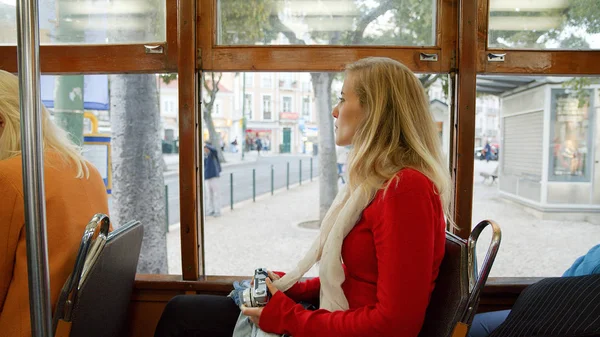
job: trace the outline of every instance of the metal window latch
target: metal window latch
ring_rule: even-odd
[[[505,60],[506,53],[500,54],[492,53],[488,53],[488,58],[487,56],[488,62],[504,62]]]
[[[420,53],[420,59],[421,61],[432,62],[437,62],[438,60],[438,55],[434,53],[432,54],[424,53]]]
[[[144,45],[146,55],[147,54],[162,54],[164,51],[164,49],[162,45],[153,45],[155,46],[149,45]]]

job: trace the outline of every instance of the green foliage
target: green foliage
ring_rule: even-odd
[[[561,22],[556,28],[548,30],[517,30],[499,31],[495,30],[490,32],[490,46],[504,48],[524,48],[545,49],[549,43],[561,49],[573,49],[578,50],[591,49],[584,37],[580,36],[581,32],[586,32],[583,34],[591,34],[600,33],[600,3],[596,0],[569,0],[568,7],[560,9],[554,9],[543,11],[519,12],[515,11],[507,12],[494,12],[490,13],[490,17],[508,17],[512,16],[525,17],[540,17],[549,18],[556,17],[561,18]]]
[[[254,44],[265,40],[268,41],[274,37],[271,32],[272,28],[269,22],[269,17],[275,9],[275,0],[222,0],[218,1],[220,13],[219,14],[219,43],[224,45],[245,44]]]
[[[591,34],[600,33],[600,3],[596,0],[571,0],[569,3],[569,9],[567,13],[567,16],[569,24],[576,27],[581,27],[586,29],[587,33]]]
[[[164,83],[168,85],[171,82],[177,79],[177,73],[170,73],[168,74],[161,74],[159,75],[161,79]]]
[[[590,85],[600,83],[600,79],[596,78],[586,77],[576,77],[562,83],[562,87],[567,89],[571,96],[576,97],[579,103],[579,107],[583,107],[585,104],[589,103],[590,97]]]

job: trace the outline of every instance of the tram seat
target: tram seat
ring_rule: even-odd
[[[465,337],[478,307],[480,293],[485,284],[499,247],[501,239],[501,232],[499,227],[495,222],[488,220],[483,220],[474,228],[467,241],[451,233],[446,232],[445,255],[442,262],[436,283],[419,337]],[[492,226],[493,234],[480,274],[477,270],[477,263],[475,248],[480,233],[488,225]]]
[[[65,284],[58,299],[53,319],[54,337],[80,337],[121,336],[126,323],[127,314],[143,237],[143,228],[139,221],[130,221],[114,231],[109,233],[110,222],[108,216],[101,214],[96,214],[86,227],[80,246],[73,272]]]

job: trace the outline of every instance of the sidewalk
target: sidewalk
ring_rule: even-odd
[[[235,205],[235,210],[224,209],[220,218],[207,217],[205,225],[205,246],[207,273],[215,275],[250,275],[255,267],[263,266],[271,269],[286,271],[293,268],[317,235],[317,231],[299,228],[298,223],[318,218],[319,185],[316,181],[291,188],[277,191],[273,197],[269,194],[258,197],[255,203],[250,200]],[[580,256],[584,254],[593,246],[600,243],[600,225],[586,222],[575,222],[540,220],[525,211],[523,207],[498,196],[497,185],[482,184],[481,170],[492,171],[497,162],[476,163],[474,186],[473,225],[484,219],[491,219],[498,222],[502,230],[502,244],[490,276],[559,276]],[[181,274],[179,225],[175,225],[168,234],[169,273]],[[490,236],[487,229],[481,236],[477,249],[480,264],[484,258]],[[317,271],[314,267],[309,276],[316,275]]]
[[[218,218],[206,217],[205,228],[205,258],[208,274],[217,275],[251,275],[255,267],[266,267],[273,270],[287,271],[292,269],[304,255],[319,231],[301,228],[297,226],[300,222],[318,219],[319,206],[318,202],[319,184],[315,181],[311,183],[307,181],[300,185],[290,186],[290,190],[283,189],[275,191],[274,195],[267,194],[257,197],[255,203],[250,200],[236,204],[234,211],[227,208],[222,209],[222,216]],[[181,255],[179,225],[174,225],[167,235],[167,242],[170,274],[181,274]],[[319,273],[314,267],[306,276],[315,276]]]

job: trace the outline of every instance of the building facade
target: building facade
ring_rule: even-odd
[[[572,90],[564,85],[564,79],[539,79],[529,84],[504,93],[501,99],[501,120],[502,140],[499,173],[499,189],[501,194],[526,206],[542,217],[549,218],[576,220],[586,220],[590,217],[597,217],[600,212],[600,168],[597,164],[600,153],[599,119],[595,117],[599,110],[600,94],[600,85],[592,85],[580,90]]]

